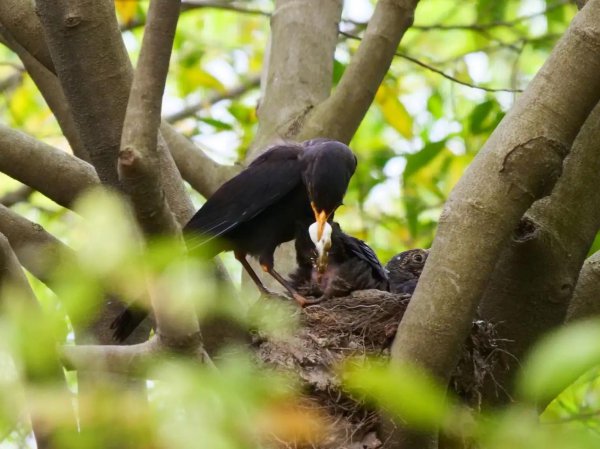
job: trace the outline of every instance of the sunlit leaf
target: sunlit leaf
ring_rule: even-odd
[[[574,324],[556,331],[545,338],[536,346],[525,362],[519,384],[519,391],[524,398],[534,401],[551,399],[591,368],[600,363],[600,321],[596,320],[592,320]]]
[[[479,134],[493,130],[500,121],[504,114],[499,110],[499,106],[497,102],[493,100],[488,100],[476,106],[473,110],[470,117],[470,131],[474,134]]]
[[[407,422],[410,426],[419,429],[434,429],[442,423],[449,413],[450,407],[444,390],[422,371],[410,365],[402,365],[390,366],[378,364],[364,366],[347,364],[344,374],[344,384],[353,394],[360,395],[373,402],[387,411]]]
[[[336,59],[334,59],[333,74],[333,81],[334,85],[338,84],[347,66]]]
[[[412,118],[404,106],[399,100],[396,92],[384,83],[380,87],[377,92],[375,100],[379,106],[387,122],[402,135],[407,138],[412,137]]]
[[[229,130],[233,129],[232,125],[229,124],[225,122],[211,118],[205,117],[200,117],[199,120],[210,125],[218,130]]]
[[[138,2],[134,0],[115,0],[115,8],[120,18],[122,23],[128,24],[132,22],[135,18],[138,6]]]
[[[416,153],[405,156],[407,161],[403,176],[405,180],[409,178],[419,170],[429,163],[444,149],[446,143],[444,140],[439,142],[433,142],[429,143]]]

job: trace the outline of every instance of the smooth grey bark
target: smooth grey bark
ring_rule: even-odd
[[[60,363],[55,341],[37,341],[39,351],[47,355],[46,364],[41,365],[27,357],[23,357],[24,374],[30,386],[37,387],[52,387],[60,390],[60,404],[54,404],[66,413],[65,417],[69,424],[61,423],[64,427],[58,430],[63,433],[67,428],[72,434],[76,434],[77,422],[71,399],[71,394],[67,386],[62,367]],[[44,315],[20,265],[6,237],[0,233],[0,305],[6,304],[11,301],[19,300],[24,302],[23,306],[27,308],[29,323],[44,322]],[[39,449],[60,448],[55,428],[34,412],[31,416],[31,421],[37,445]],[[30,324],[24,328],[26,333],[30,333],[26,338],[33,339],[39,337],[33,330],[34,324]],[[27,386],[25,393],[26,397],[36,392],[29,393]]]
[[[16,204],[27,201],[34,192],[35,190],[30,187],[26,185],[22,185],[14,190],[8,192],[0,197],[0,204],[7,207],[11,207]]]
[[[0,233],[7,238],[21,265],[51,289],[53,288],[53,276],[56,266],[65,263],[75,264],[76,256],[72,249],[50,234],[39,224],[33,223],[5,206],[0,205]],[[107,298],[107,308],[108,312],[86,327],[81,326],[78,322],[73,322],[77,342],[89,342],[89,331],[93,330],[95,342],[113,343],[112,332],[110,325],[112,321],[122,310],[122,304],[115,300],[109,292]],[[139,326],[131,339],[140,341],[146,339],[150,328],[149,324]]]
[[[163,121],[160,129],[161,133],[168,145],[175,161],[184,179],[197,191],[205,197],[209,197],[226,181],[237,174],[241,170],[241,166],[232,166],[220,165],[209,157],[199,148],[193,142],[177,131],[167,122]]]
[[[151,0],[148,13],[146,31],[144,35],[138,65],[135,73],[125,119],[119,161],[119,174],[125,189],[133,200],[133,204],[140,224],[148,235],[162,234],[179,235],[180,229],[171,211],[163,193],[158,156],[158,142],[162,100],[179,12],[180,2],[171,0]],[[175,300],[176,293],[163,291],[155,292],[151,291],[152,303],[157,325],[157,332],[164,336],[187,338],[190,334],[200,336],[198,321],[192,304]],[[182,256],[186,253],[181,247]]]
[[[124,115],[131,81],[131,71],[128,57],[116,25],[114,6],[111,2],[88,0],[79,2],[36,0],[37,10],[57,76],[72,110],[75,122],[93,163],[103,184],[119,188],[116,164]]]
[[[600,315],[600,251],[595,253],[586,260],[580,272],[578,280],[567,312],[566,321],[571,322]]]
[[[514,233],[510,243],[500,257],[481,302],[480,311],[482,317],[497,323],[499,335],[512,343],[506,346],[514,357],[507,359],[510,369],[496,372],[484,399],[491,404],[503,403],[510,399],[502,390],[511,392],[519,361],[539,338],[546,332],[562,324],[583,263],[600,225],[600,153],[598,149],[598,137],[600,133],[600,105],[597,105],[589,116],[575,140],[570,154],[565,161],[563,172],[551,195],[533,204]]]
[[[174,123],[189,117],[193,116],[203,109],[207,109],[211,106],[222,101],[237,98],[259,86],[260,82],[260,76],[254,76],[237,86],[229,89],[223,92],[216,93],[208,98],[197,101],[190,104],[178,111],[164,117],[164,120],[170,123]]]
[[[283,0],[276,3],[276,8],[271,19],[271,37],[268,50],[267,72],[263,74],[263,100],[259,107],[259,129],[246,162],[250,161],[274,142],[289,139],[302,140],[317,137],[329,137],[347,142],[351,139],[371,104],[377,90],[390,65],[402,36],[411,25],[418,0],[382,0],[378,2],[364,38],[357,53],[352,59],[336,90],[331,95],[333,56],[336,47],[341,10],[340,2],[330,0],[317,5],[310,2],[295,0]],[[275,257],[278,270],[283,273],[288,273],[293,269],[295,257],[291,243],[278,247]],[[281,286],[257,270],[265,285],[276,291],[281,291]]]
[[[202,348],[200,333],[195,333],[186,338],[178,337],[171,338],[163,335],[157,335],[145,342],[139,344],[126,346],[106,345],[102,346],[92,345],[63,346],[61,350],[63,364],[67,370],[76,370],[80,372],[103,372],[144,377],[148,368],[159,360],[176,355],[184,355],[193,360],[213,366],[211,361],[207,354]]]
[[[49,233],[41,226],[26,219],[5,206],[0,205],[0,231],[7,239],[22,265],[37,278],[46,284],[50,282],[51,272],[64,255],[74,257],[69,248]]]
[[[73,120],[70,108],[58,80],[53,72],[53,65],[49,68],[34,56],[11,35],[4,23],[14,26],[16,25],[8,20],[13,16],[3,16],[0,12],[0,41],[17,54],[51,110],[71,148],[73,154],[86,162],[90,161],[89,155],[82,142],[77,128]],[[32,33],[37,31],[36,39],[44,43],[44,39],[38,39],[41,34],[41,25],[38,30],[32,30]],[[40,25],[38,21],[28,21],[34,24]],[[45,48],[48,59],[49,54]]]
[[[311,113],[300,133],[301,139],[305,139],[324,136],[346,142],[350,141],[373,101],[378,88],[389,68],[401,39],[408,28],[412,25],[418,0],[379,0],[357,52],[353,57],[335,91],[327,100],[320,104]]]
[[[124,121],[118,163],[119,177],[125,190],[131,198],[138,221],[148,235],[166,234],[176,235],[179,231],[179,227],[170,209],[166,199],[161,181],[160,164],[158,153],[158,142],[162,100],[179,10],[180,2],[171,0],[152,0],[148,12],[147,26],[143,39],[138,65],[134,75]]]
[[[78,195],[86,189],[99,184],[99,180],[92,166],[84,161],[40,141],[26,134],[0,124],[0,171],[17,180],[37,190],[62,206],[70,208]]]
[[[62,1],[37,0],[37,8],[54,66],[66,97],[70,105],[81,136],[102,183],[116,188],[120,188],[117,170],[117,160],[124,117],[132,79],[132,68],[118,28],[113,3],[105,0],[73,2]],[[193,213],[193,207],[183,185],[178,171],[166,146],[161,144],[159,148],[161,175],[167,198],[173,212],[181,223],[186,222]]]
[[[417,364],[445,383],[454,366],[479,302],[497,260],[522,216],[534,201],[550,193],[562,169],[562,162],[581,126],[600,97],[600,0],[592,0],[574,20],[530,85],[496,129],[452,192],[440,218],[438,231],[420,282],[399,328],[392,350],[393,361]]]
[[[55,115],[75,154],[86,161],[90,159],[82,143],[77,129],[74,123],[69,105],[65,98],[62,87],[56,76],[56,71],[46,42],[42,37],[44,33],[41,23],[37,18],[31,0],[6,0],[3,4],[7,9],[18,10],[19,14],[0,15],[0,22],[8,29],[24,29],[29,30],[28,34],[22,33],[23,43],[12,38],[12,43],[6,43],[21,59]],[[234,168],[218,164],[208,157],[195,145],[169,125],[163,122],[161,130],[178,167],[188,182],[204,196],[209,196],[221,184],[237,172]],[[188,215],[190,211],[180,214],[181,218]],[[188,168],[188,164],[193,165],[193,169]],[[202,181],[203,174],[207,181]],[[43,44],[38,45],[37,40]]]
[[[271,19],[271,33],[268,63],[266,67],[266,82],[262,89],[264,94],[258,108],[259,130],[247,158],[247,163],[253,159],[270,145],[279,140],[292,139],[300,132],[307,114],[316,106],[328,97],[332,86],[333,68],[333,59],[343,4],[342,0],[277,0]]]
[[[42,64],[47,70],[53,72],[54,66],[45,40],[40,38],[42,34],[42,30],[38,21],[32,19],[35,7],[34,0],[3,0],[0,4],[0,22],[10,34],[31,56]]]

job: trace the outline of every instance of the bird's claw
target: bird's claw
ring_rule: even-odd
[[[294,298],[299,304],[302,308],[308,307],[309,306],[318,304],[324,300],[325,299],[327,299],[323,296],[317,298],[313,298],[309,299],[302,296],[298,294],[295,295]]]
[[[261,292],[260,298],[262,299],[266,299],[289,300],[289,297],[285,296],[284,294],[280,294],[269,290],[266,290]]]

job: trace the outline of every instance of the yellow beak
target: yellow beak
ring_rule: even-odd
[[[317,238],[320,240],[322,236],[324,227],[326,222],[327,222],[329,215],[324,211],[318,211],[314,203],[315,202],[311,202],[311,207],[313,211],[315,218],[317,225],[318,223],[317,232]]]

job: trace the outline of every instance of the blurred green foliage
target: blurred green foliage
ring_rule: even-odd
[[[465,2],[430,0],[419,3],[414,27],[409,30],[371,108],[350,145],[359,156],[359,167],[337,217],[348,232],[368,241],[384,261],[401,250],[431,245],[440,211],[449,193],[517,96],[535,74],[577,10],[567,0],[470,0]],[[4,296],[0,321],[0,447],[33,447],[27,413],[56,429],[66,448],[73,444],[64,392],[46,371],[56,343],[73,344],[73,328],[88,325],[106,290],[134,300],[150,284],[194,301],[200,317],[226,312],[240,318],[246,314],[222,299],[210,270],[199,261],[182,261],[168,240],[144,248],[126,207],[108,195],[81,198],[77,213],[63,209],[37,192],[12,209],[39,224],[76,250],[74,258],[56,267],[51,288],[28,276],[42,311],[24,306],[18,289]],[[150,447],[244,448],[275,437],[281,439],[319,431],[319,418],[296,404],[297,387],[292,380],[258,369],[240,354],[219,366],[219,372],[181,360],[170,360],[154,365],[149,402],[136,390],[122,390],[106,379],[106,385],[83,396],[79,408],[82,422],[93,423],[77,442],[77,447],[109,447],[116,439]],[[487,448],[596,448],[599,442],[600,391],[598,366],[598,323],[586,323],[552,336],[535,351],[522,373],[521,394],[532,406],[513,407],[502,413],[470,419],[466,410],[444,400],[439,387],[408,366],[389,371],[376,366],[349,365],[344,375],[349,389],[423,429],[440,424],[448,434],[465,435]],[[246,12],[215,8],[189,8],[180,17],[164,102],[166,117],[190,108],[174,125],[222,163],[242,161],[257,129],[256,107],[261,97],[257,87],[249,87],[231,99],[215,101],[241,85],[253,84],[263,67],[269,29],[267,13],[273,10],[272,0],[252,0],[230,4]],[[0,46],[0,121],[68,151],[68,146],[47,106],[15,54]],[[117,0],[116,5],[126,45],[134,63],[140,47],[147,2]],[[342,30],[359,37],[375,1],[346,1]],[[252,324],[268,332],[294,332],[288,312],[270,304]],[[344,38],[339,41],[334,64],[334,84],[338,83],[359,42]],[[0,174],[0,195],[14,190],[20,184]],[[554,399],[539,421],[531,407]],[[68,388],[77,390],[75,375],[68,374]],[[192,191],[197,204],[203,200]]]

